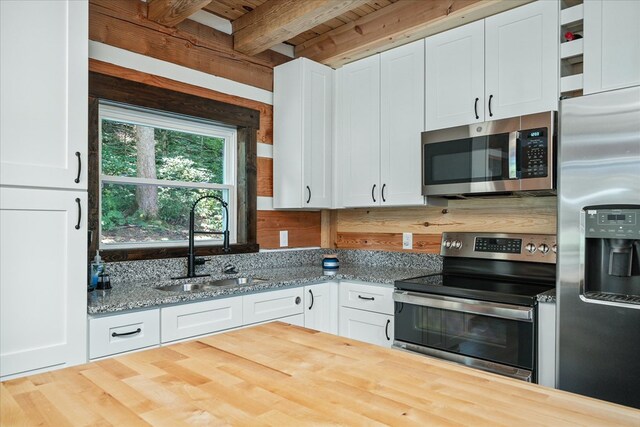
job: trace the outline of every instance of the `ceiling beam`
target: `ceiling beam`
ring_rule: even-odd
[[[169,27],[173,27],[187,18],[211,2],[211,0],[149,0],[147,8],[147,18],[160,24]]]
[[[353,61],[419,39],[520,6],[533,0],[432,0],[428,1],[398,0],[397,2],[296,46],[295,57],[305,57],[336,68]]]
[[[245,14],[232,22],[234,41],[234,49],[248,55],[254,55],[268,49],[272,46],[289,39],[320,24],[359,6],[365,4],[367,0],[269,0],[250,12]]]

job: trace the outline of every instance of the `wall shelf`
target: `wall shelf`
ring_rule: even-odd
[[[560,47],[561,59],[565,59],[572,58],[578,56],[583,55],[584,46],[583,43],[583,39],[578,39],[572,41],[561,43]]]
[[[561,10],[560,17],[560,24],[564,26],[575,22],[583,20],[584,12],[583,4],[579,4],[574,6]]]
[[[564,77],[561,78],[561,93],[571,92],[583,89],[583,75],[581,72],[580,74],[576,74]]]

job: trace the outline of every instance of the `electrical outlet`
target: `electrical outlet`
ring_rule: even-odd
[[[287,247],[288,245],[288,231],[286,230],[282,230],[284,231],[280,231],[280,247]]]
[[[412,233],[408,232],[404,232],[403,235],[403,249],[412,249],[413,245],[413,240]]]

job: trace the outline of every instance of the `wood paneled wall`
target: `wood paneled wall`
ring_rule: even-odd
[[[378,208],[338,210],[331,221],[324,221],[325,227],[334,228],[335,246],[339,248],[359,248],[402,251],[402,232],[413,232],[413,250],[406,252],[439,253],[441,234],[445,231],[469,231],[556,234],[556,197],[530,197],[525,198],[475,199],[450,201],[448,207]],[[324,234],[331,233],[325,229]]]

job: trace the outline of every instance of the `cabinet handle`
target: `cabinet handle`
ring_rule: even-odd
[[[298,305],[301,303],[301,299],[298,295],[295,299],[295,304]]]
[[[385,328],[385,333],[387,341],[390,341],[390,336],[389,338],[388,330],[390,323],[390,319],[387,319],[387,322]]]
[[[77,204],[78,210],[78,215],[77,224],[75,225],[75,229],[79,231],[82,217],[81,201],[80,198],[76,198],[75,200]]]
[[[364,300],[374,301],[376,299],[373,297],[364,297],[360,295],[358,295],[358,298]]]
[[[383,203],[384,202],[386,202],[385,195],[384,191],[385,191],[386,184],[387,183],[383,184],[381,191],[381,195]]]
[[[314,296],[312,292],[313,291],[309,289],[308,291],[311,297],[311,303],[308,309],[311,310],[314,304]]]
[[[141,332],[142,331],[141,328],[138,328],[134,331],[123,333],[118,333],[114,332],[110,335],[113,337],[124,336],[128,336],[137,334]]]
[[[491,106],[493,95],[490,95],[488,103],[489,115],[491,117],[493,116],[491,108]]]
[[[375,192],[376,184],[374,184],[372,188],[371,194],[373,202],[375,203],[376,201],[374,193]]]
[[[308,192],[308,198],[306,202],[307,204],[310,203],[311,195],[311,190],[309,186],[306,186],[306,188]]]
[[[476,121],[478,119],[479,119],[478,111],[477,107],[478,107],[479,98],[475,98],[474,108]]]
[[[82,168],[81,157],[81,153],[79,152],[75,152],[75,154],[77,158],[78,163],[77,176],[75,180],[74,179],[75,183],[79,183],[80,181],[80,177]]]

